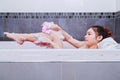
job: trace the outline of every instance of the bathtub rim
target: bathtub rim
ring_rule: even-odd
[[[120,50],[118,49],[114,49],[110,50],[106,49],[107,50],[103,49],[0,49],[0,62],[119,62],[120,60]]]

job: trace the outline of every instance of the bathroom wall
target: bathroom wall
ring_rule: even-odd
[[[116,11],[115,23],[115,28],[116,26],[115,32],[117,39],[118,42],[120,42],[120,11],[118,11],[117,13]]]
[[[1,40],[5,40],[3,33],[7,31],[7,32],[24,33],[29,33],[40,32],[42,27],[41,28],[41,24],[45,21],[52,21],[59,25],[60,26],[66,31],[70,34],[75,38],[79,40],[83,40],[84,39],[84,35],[85,35],[88,28],[93,25],[98,25],[107,26],[111,29],[114,34],[115,34],[115,21],[114,19],[115,15],[114,11],[112,14],[112,12],[106,13],[100,12],[102,13],[88,13],[84,12],[86,13],[80,13],[82,12],[78,13],[72,12],[73,13],[67,12],[69,13],[0,13],[0,24],[1,22],[0,27],[1,25],[0,29],[1,31],[0,37],[1,35]]]
[[[48,0],[38,1],[40,0],[29,0],[31,1],[25,0],[26,1],[20,0],[12,0],[8,1],[6,0],[2,0],[0,4],[1,5],[0,10],[0,40],[9,40],[8,38],[4,37],[3,32],[7,31],[10,32],[25,33],[40,32],[41,30],[41,24],[45,21],[52,21],[59,25],[60,26],[66,31],[70,34],[75,38],[79,40],[84,40],[84,36],[87,29],[92,25],[100,25],[107,26],[112,30],[114,35],[116,36],[115,38],[119,43],[119,27],[115,27],[120,25],[118,23],[116,26],[118,19],[115,19],[116,13],[116,1],[114,0],[100,0],[98,1],[94,0],[88,1],[90,0],[63,0],[59,1],[53,0],[52,2]]]
[[[120,11],[120,0],[116,0],[116,11]]]
[[[115,30],[118,43],[119,41],[120,43],[120,0],[116,0],[116,11],[115,24],[116,30]]]
[[[51,0],[53,1],[45,0],[16,0],[18,1],[14,0],[1,0],[0,5],[1,5],[0,10],[0,12],[115,12],[116,10],[116,0]]]

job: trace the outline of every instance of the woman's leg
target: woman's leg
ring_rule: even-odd
[[[4,33],[7,37],[12,39],[16,41],[17,43],[22,44],[25,42],[23,41],[29,41],[41,46],[46,46],[54,48],[63,48],[63,44],[61,38],[60,40],[59,35],[53,34],[38,33],[28,34],[24,34],[14,33],[4,32]]]
[[[52,40],[51,44],[53,47],[54,48],[63,48],[63,40],[61,40],[59,36],[61,35],[55,34],[51,34]]]
[[[28,41],[33,42],[37,39],[35,38],[34,38],[32,34],[24,34],[14,33],[4,32],[4,33],[6,36],[7,37],[12,39],[16,41],[17,43],[22,44],[25,42],[23,41]]]
[[[38,38],[34,43],[37,45],[42,46],[44,46],[52,48],[63,48],[63,44],[61,39],[58,37],[59,35],[53,33],[53,34],[39,33]]]

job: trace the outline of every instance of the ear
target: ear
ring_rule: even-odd
[[[97,41],[100,42],[103,38],[103,36],[97,36]]]

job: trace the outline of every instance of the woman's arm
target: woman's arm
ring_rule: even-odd
[[[57,24],[53,24],[51,28],[52,29],[59,31],[61,31],[61,33],[64,37],[65,42],[66,41],[75,47],[78,48],[85,46],[84,42],[79,41],[76,39],[75,39],[69,34],[65,31],[59,26]]]
[[[48,29],[49,31],[49,29],[52,30],[59,32],[61,33],[55,37],[54,36],[54,41],[53,39],[54,43],[56,43],[61,46],[60,42],[61,44],[60,39],[61,41],[60,37],[59,39],[60,35],[63,35],[64,39],[62,39],[68,42],[72,45],[76,47],[77,48],[83,47],[84,44],[82,44],[84,43],[77,40],[72,37],[70,36],[72,35],[70,35],[66,32],[60,27],[56,24],[52,23],[51,22],[51,26],[47,27]],[[56,33],[55,32],[55,34],[56,34]]]
[[[85,46],[85,43],[76,39],[73,38],[73,37],[63,30],[62,31],[62,32],[65,38],[63,39],[68,42],[72,45],[77,48],[81,48],[81,47]]]

